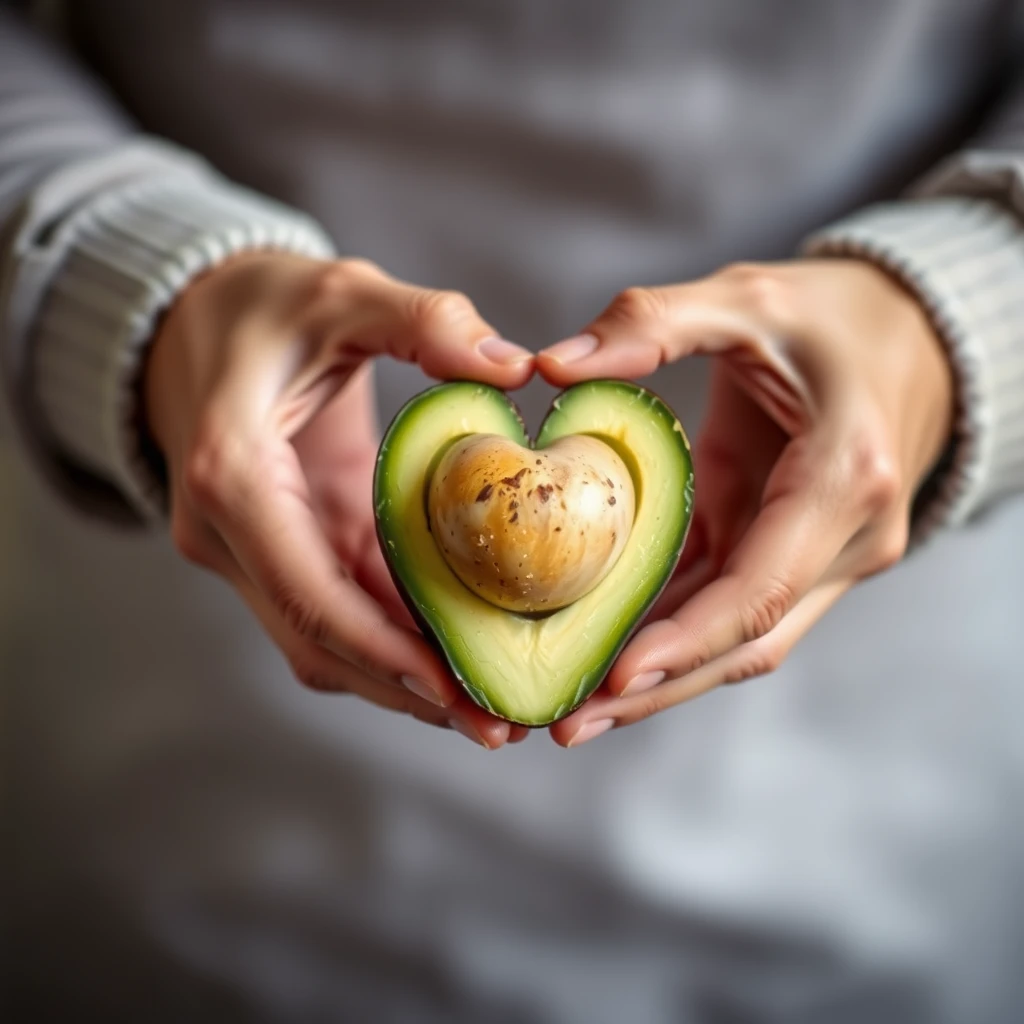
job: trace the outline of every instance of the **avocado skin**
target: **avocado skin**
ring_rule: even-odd
[[[687,475],[683,483],[686,494],[686,512],[678,540],[669,555],[661,560],[660,580],[649,591],[631,625],[607,651],[596,670],[583,674],[591,676],[588,683],[578,691],[576,699],[541,720],[529,720],[504,712],[495,706],[481,687],[463,672],[455,659],[450,656],[438,634],[409,590],[388,550],[388,535],[381,515],[382,469],[392,438],[405,415],[419,403],[447,390],[469,385],[476,391],[488,394],[513,416],[523,435],[522,444],[535,450],[537,440],[545,435],[547,426],[561,404],[576,392],[597,386],[628,390],[638,401],[647,403],[676,420],[668,405],[652,389],[620,380],[592,380],[569,388],[554,397],[535,439],[529,436],[520,410],[507,394],[491,386],[469,381],[456,381],[437,384],[414,396],[397,413],[384,433],[378,455],[374,480],[374,501],[376,534],[390,575],[401,598],[424,637],[464,690],[477,704],[497,717],[531,728],[545,728],[570,714],[585,702],[600,686],[620,653],[642,625],[645,616],[669,583],[681,557],[692,518],[694,479],[688,441],[677,420],[675,424],[687,452]],[[453,574],[453,585],[464,587]]]

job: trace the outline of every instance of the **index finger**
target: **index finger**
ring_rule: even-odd
[[[793,440],[774,469],[766,490],[767,499],[718,578],[699,591],[669,617],[644,627],[618,658],[606,685],[612,694],[639,693],[666,678],[681,677],[726,654],[734,648],[752,642],[769,633],[828,571],[865,519],[866,511],[852,498],[848,469],[834,452],[843,450],[822,437]]]

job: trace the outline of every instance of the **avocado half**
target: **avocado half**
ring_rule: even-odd
[[[414,397],[398,414],[386,432],[378,454],[374,483],[374,502],[379,541],[398,590],[428,639],[432,641],[464,688],[481,707],[504,719],[529,726],[546,726],[570,713],[596,690],[630,636],[671,577],[681,553],[692,515],[694,477],[689,443],[679,421],[665,403],[650,391],[628,382],[600,380],[576,385],[556,397],[534,443],[530,441],[517,408],[502,391],[473,382],[440,384]],[[584,596],[557,611],[541,615],[521,614],[502,609],[477,595],[453,573],[431,534],[427,502],[433,471],[451,444],[474,434],[498,435],[539,452],[559,439],[575,435],[595,437],[613,449],[627,466],[635,491],[635,512],[628,540],[608,574]]]

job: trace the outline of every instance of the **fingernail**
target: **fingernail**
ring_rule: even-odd
[[[576,732],[568,743],[568,747],[572,748],[583,744],[608,731],[615,724],[613,719],[608,718],[606,719],[600,719],[589,722],[584,725]]]
[[[562,364],[571,363],[582,359],[592,354],[597,348],[599,344],[598,338],[591,334],[582,334],[562,341],[544,350],[541,354]]]
[[[623,696],[629,696],[643,692],[650,689],[659,684],[666,678],[666,672],[662,670],[658,670],[639,674],[629,681],[623,690],[621,691]]]
[[[459,718],[454,717],[449,720],[450,727],[461,734],[474,743],[489,749],[481,736],[470,724]]]
[[[446,706],[446,702],[438,691],[425,681],[408,675],[401,675],[401,681],[404,687],[418,697],[436,706],[442,707]]]
[[[498,337],[492,337],[482,340],[477,347],[479,352],[489,360],[499,364],[508,365],[522,362],[532,358],[532,353],[525,348]]]

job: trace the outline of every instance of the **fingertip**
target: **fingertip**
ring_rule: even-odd
[[[496,750],[507,743],[510,735],[511,723],[493,715],[466,698],[461,698],[455,702],[455,706],[447,710],[457,712],[449,718],[452,726],[488,750]]]
[[[529,727],[517,724],[510,726],[508,741],[509,744],[517,744],[522,742],[527,739],[531,731]]]
[[[491,717],[484,720],[479,716],[474,716],[473,726],[483,745],[489,750],[495,750],[505,745],[509,737],[510,727],[508,722]]]
[[[504,390],[517,390],[529,382],[535,372],[535,356],[530,350],[497,336],[485,338],[476,344],[474,351],[476,365],[473,370],[473,376]]]
[[[421,353],[420,366],[427,374],[441,380],[474,380],[505,390],[515,390],[524,386],[532,378],[535,367],[535,357],[526,349],[495,336],[488,336],[477,342],[468,342],[443,348],[437,348]]]
[[[586,333],[565,339],[541,351],[536,357],[537,367],[543,378],[553,386],[566,387],[587,377],[587,360],[598,351],[601,342],[596,335]]]
[[[574,731],[568,729],[563,720],[549,727],[549,734],[554,742],[562,748],[567,748]]]
[[[607,689],[606,682],[598,692],[572,713],[549,726],[549,733],[554,742],[560,746],[568,748],[579,731],[588,721],[595,718],[600,719],[604,717],[603,709],[611,703]]]
[[[573,749],[584,744],[608,731],[614,727],[616,723],[610,709],[611,702],[605,701],[601,706],[588,708],[586,714],[574,714],[553,725],[550,730],[551,737],[558,745],[566,749]]]
[[[564,365],[542,352],[536,358],[536,368],[541,377],[549,384],[556,387],[563,388],[570,386],[584,379],[586,375],[585,368]]]
[[[600,345],[600,340],[594,333],[583,333],[558,342],[544,349],[540,354],[553,362],[563,366],[581,362],[596,352]]]
[[[490,336],[479,341],[475,347],[477,353],[489,362],[502,366],[515,367],[533,361],[533,353],[519,345],[497,336]]]
[[[537,366],[545,380],[554,385],[564,387],[586,380],[600,378],[635,379],[651,374],[661,363],[660,347],[639,335],[627,335],[602,331],[600,338],[595,334],[585,334],[564,340],[540,352],[537,357]]]
[[[664,652],[671,649],[672,643],[678,636],[678,626],[671,620],[663,619],[643,625],[617,659],[603,685],[607,692],[615,696],[633,695],[660,682],[665,676],[661,666],[664,661]],[[661,679],[651,678],[661,672]]]

